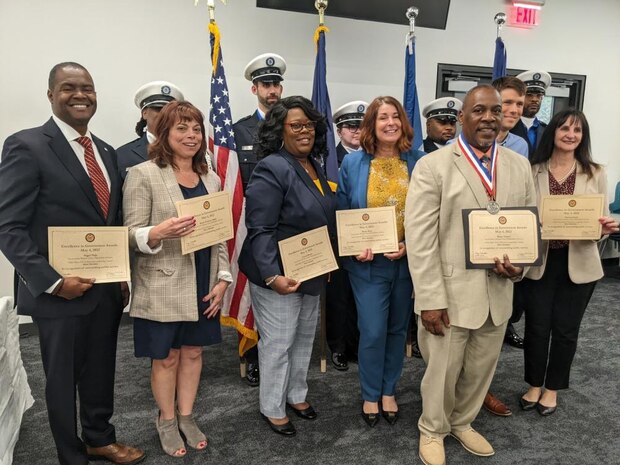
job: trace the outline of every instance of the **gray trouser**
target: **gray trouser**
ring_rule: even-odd
[[[250,283],[250,289],[254,314],[258,331],[261,337],[258,343],[260,376],[260,411],[265,415],[272,418],[285,418],[286,401],[292,404],[305,402],[308,388],[306,379],[316,328],[320,297],[296,293],[285,295],[279,295],[274,291],[260,287]]]

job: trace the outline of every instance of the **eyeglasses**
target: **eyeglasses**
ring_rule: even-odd
[[[293,133],[298,133],[305,129],[311,132],[315,130],[316,125],[316,121],[309,121],[305,123],[294,122],[292,123],[285,123],[283,124],[288,125]]]

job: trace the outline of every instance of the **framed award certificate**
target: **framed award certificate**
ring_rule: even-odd
[[[536,266],[542,264],[542,245],[538,217],[538,211],[536,207],[504,207],[497,214],[492,214],[486,209],[464,209],[462,212],[464,231],[466,258],[466,268],[470,269],[483,268],[495,268],[494,257],[503,260],[504,255],[508,256],[511,263],[518,266]]]
[[[307,281],[315,277],[323,275],[339,268],[331,246],[328,230],[326,225],[280,241],[278,243],[281,259],[286,277],[294,279],[299,282]]]
[[[590,195],[544,195],[541,199],[542,240],[597,240],[601,238],[602,225],[598,221],[603,214],[605,198],[604,194],[594,194]]]
[[[48,227],[49,264],[63,277],[76,276],[83,278],[95,278],[95,284],[104,283],[130,281],[130,273],[128,227]]]
[[[230,194],[224,191],[214,193],[176,202],[175,205],[179,216],[194,216],[196,220],[196,226],[194,231],[188,235],[181,238],[181,242],[182,254],[187,254],[232,239],[234,235]]]
[[[384,207],[344,210],[336,211],[339,256],[348,256],[359,255],[367,249],[371,249],[373,253],[387,253],[399,251],[395,206]]]

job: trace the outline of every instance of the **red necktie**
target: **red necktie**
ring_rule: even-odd
[[[109,206],[109,189],[104,175],[98,163],[97,163],[92,145],[92,141],[87,137],[79,137],[75,140],[84,147],[84,155],[88,173],[96,194],[98,200],[105,217],[107,218]]]

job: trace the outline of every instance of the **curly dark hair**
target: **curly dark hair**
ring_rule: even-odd
[[[314,145],[309,155],[315,158],[319,158],[325,156],[327,152],[327,126],[325,117],[315,109],[311,101],[304,97],[300,96],[292,96],[281,99],[277,102],[266,115],[265,120],[259,125],[257,146],[256,150],[257,158],[261,159],[271,154],[276,153],[281,149],[283,142],[284,122],[289,110],[296,108],[301,109],[309,120],[316,122]]]
[[[141,118],[137,123],[135,127],[135,133],[140,137],[144,136],[144,131],[147,125],[147,121],[143,118]]]
[[[149,159],[153,160],[160,168],[170,165],[175,169],[174,154],[169,143],[168,138],[171,128],[180,121],[182,122],[195,120],[200,125],[203,137],[200,147],[192,159],[192,165],[193,171],[199,174],[205,174],[209,171],[205,156],[207,149],[207,135],[205,131],[204,118],[201,112],[193,105],[189,102],[173,101],[166,105],[159,114],[156,121],[155,134],[157,140],[148,146],[148,151]]]
[[[579,163],[589,178],[591,178],[594,170],[601,166],[594,162],[591,155],[590,134],[589,125],[584,113],[575,109],[569,109],[558,112],[554,115],[542,135],[541,140],[533,155],[529,158],[532,165],[548,161],[552,156],[555,146],[555,134],[557,129],[567,122],[571,125],[576,123],[581,127],[582,133],[582,138],[580,143],[575,150],[575,158]]]

